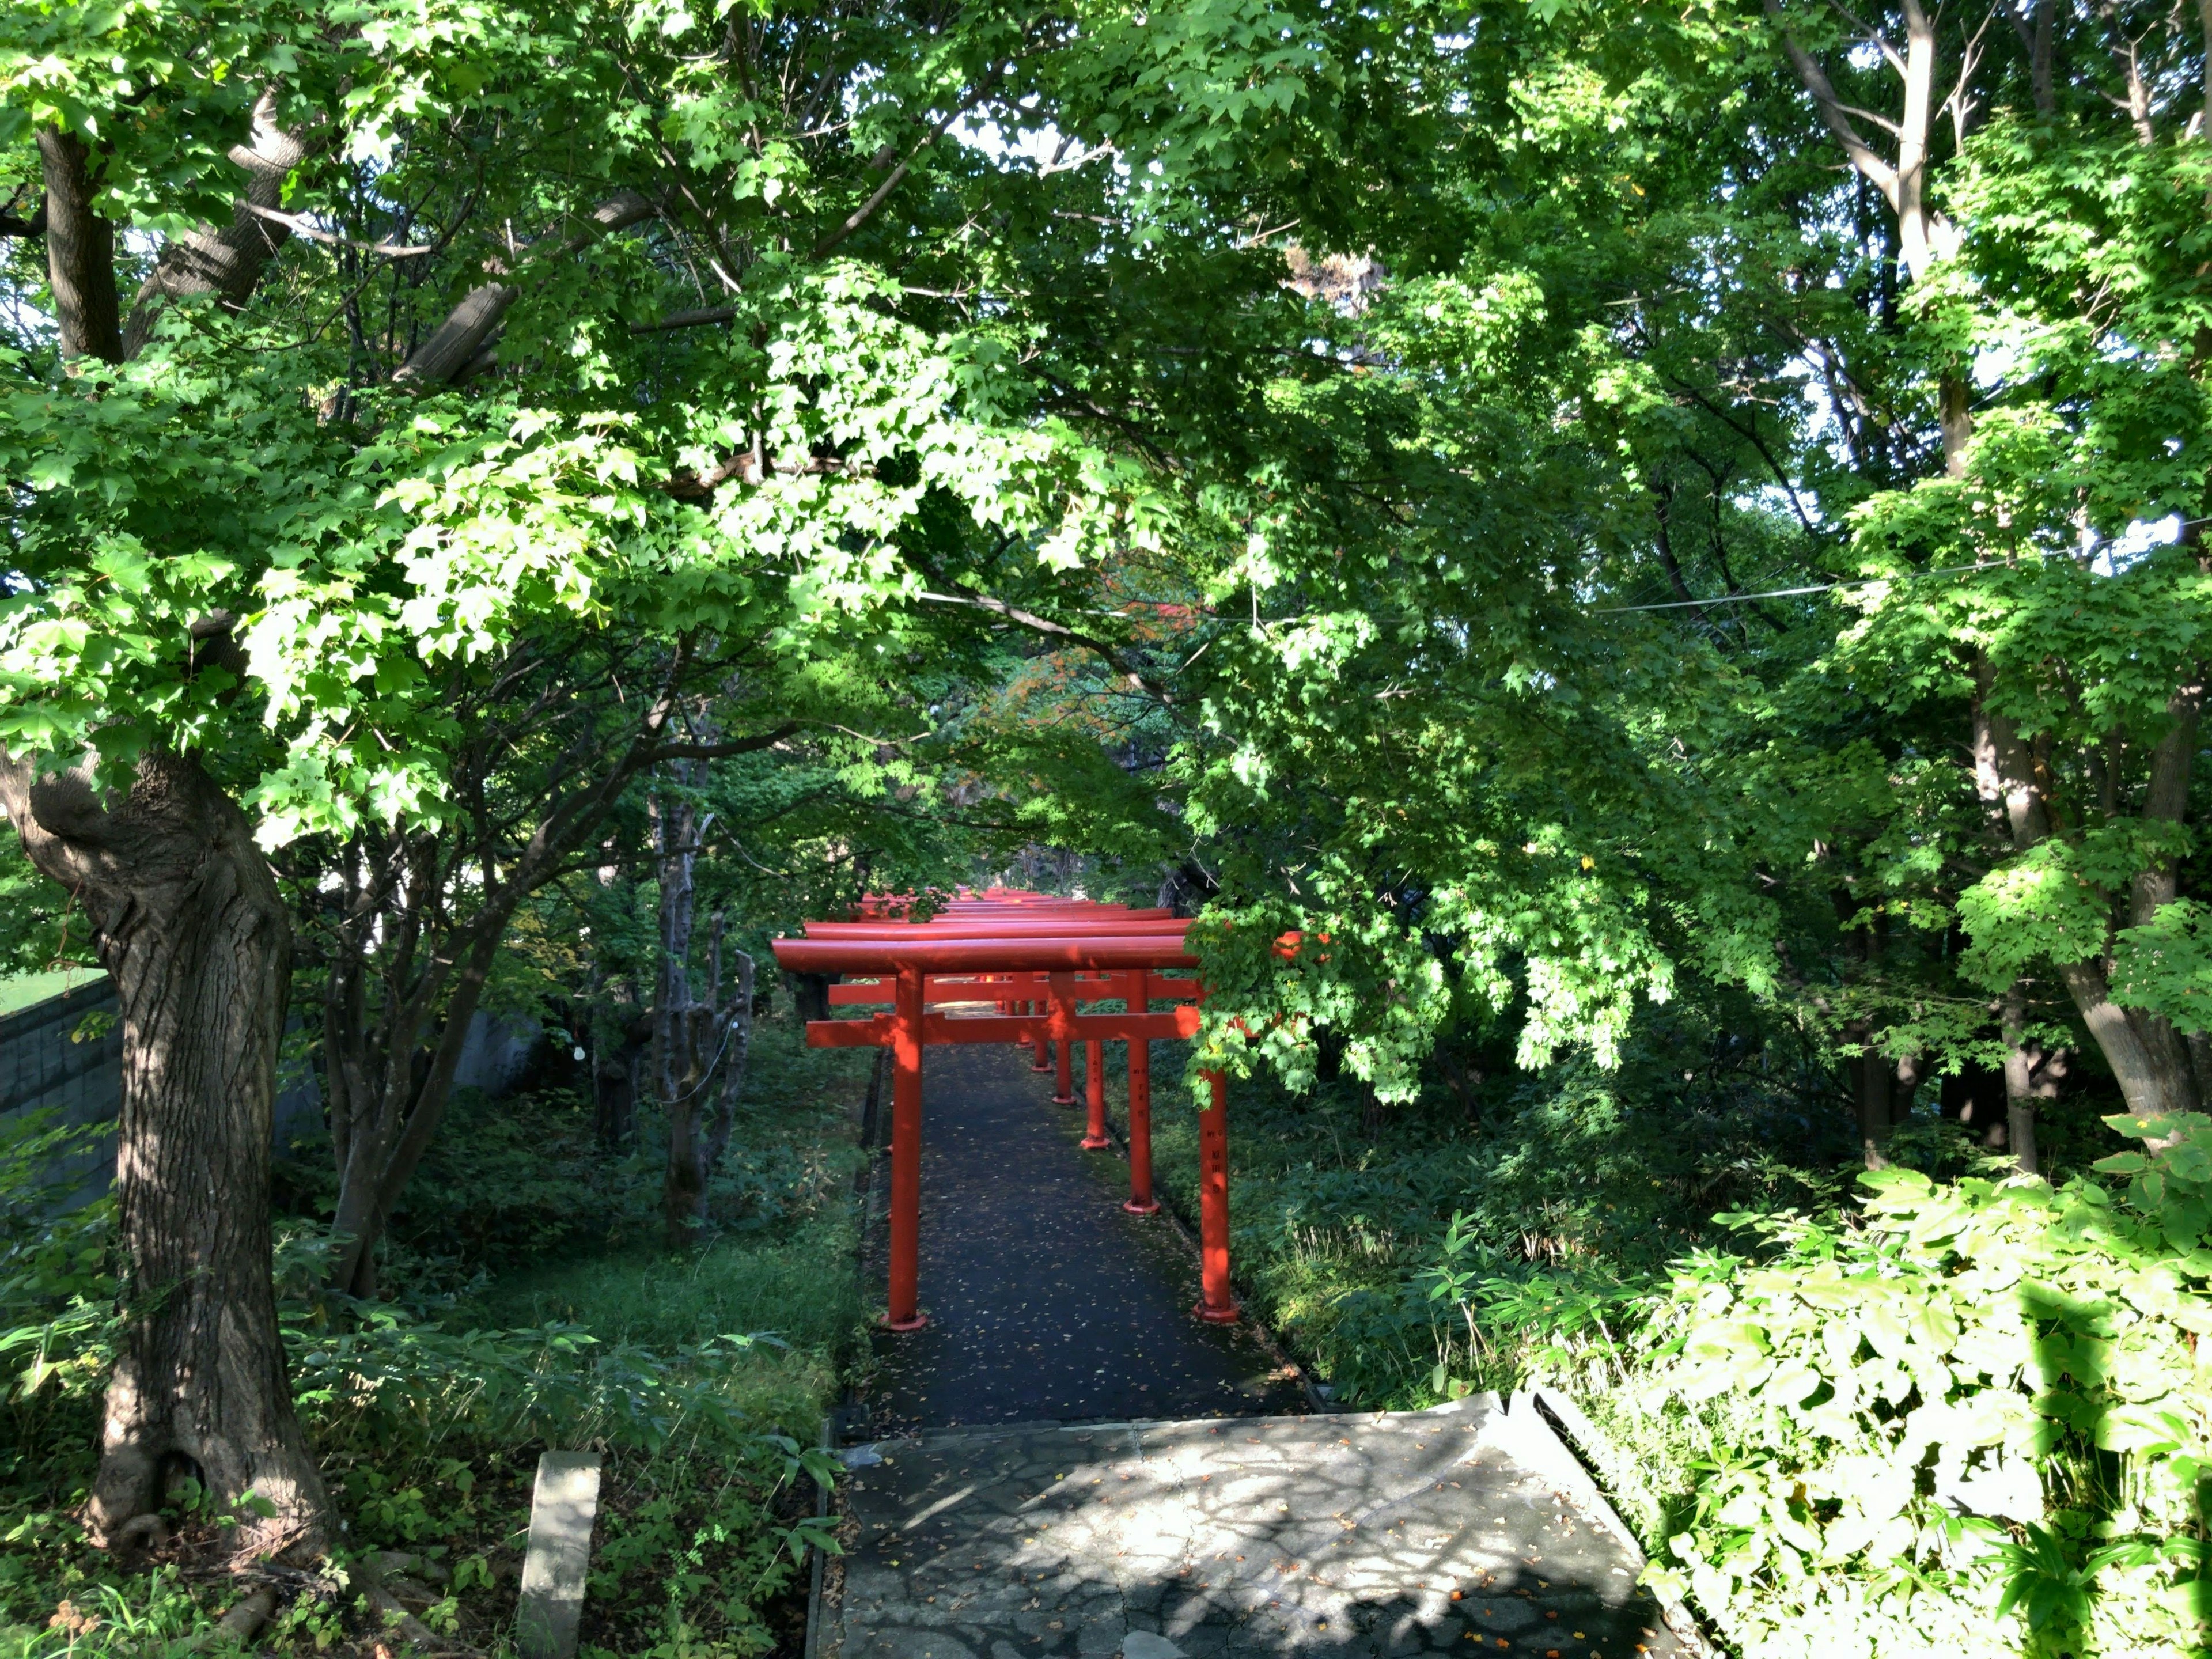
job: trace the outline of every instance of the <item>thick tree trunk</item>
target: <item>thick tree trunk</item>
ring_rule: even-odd
[[[133,1323],[117,1361],[90,1513],[96,1536],[118,1540],[157,1504],[171,1475],[189,1471],[224,1502],[251,1491],[275,1508],[272,1518],[243,1514],[235,1538],[245,1549],[313,1553],[328,1541],[328,1500],[292,1411],[270,1273],[269,1163],[277,1044],[283,1029],[291,940],[287,915],[244,816],[191,758],[159,754],[144,762],[126,799],[103,802],[82,776],[36,782],[33,765],[0,755],[0,794],[34,865],[80,896],[121,996],[125,1055],[118,1178]],[[194,231],[166,248],[124,334],[118,325],[113,228],[90,210],[98,185],[94,155],[74,134],[40,132],[49,270],[64,356],[120,360],[143,345],[164,301],[210,292],[234,307],[246,303],[286,236],[276,205],[301,147],[274,125],[274,96],[265,92],[255,106],[249,140],[231,153],[247,176],[228,228]],[[337,1072],[342,1165],[368,1174],[373,1149],[390,1148],[379,1180],[362,1182],[344,1210],[362,1226],[337,1277],[357,1290],[368,1284],[374,1236],[438,1126],[458,1050],[501,927],[473,939],[444,1003],[448,1023],[424,1076],[415,1078],[413,1032],[383,1059],[417,1085],[404,1121],[377,1121],[374,1067]],[[573,249],[651,210],[627,192],[564,245]]]
[[[240,1514],[240,1551],[313,1555],[327,1544],[328,1498],[292,1408],[271,1283],[269,1171],[276,1079],[292,945],[287,910],[244,815],[191,757],[158,753],[142,763],[127,796],[103,800],[81,772],[35,779],[31,763],[0,764],[0,797],[34,865],[78,894],[94,925],[99,956],[117,987],[125,1037],[117,1177],[130,1320],[109,1389],[89,1517],[95,1538],[110,1544],[129,1540],[178,1474],[191,1474],[222,1504],[234,1505],[250,1492],[275,1507],[273,1517]]]
[[[168,242],[137,297],[123,340],[125,353],[135,356],[150,337],[162,309],[173,299],[212,293],[234,311],[243,307],[291,233],[285,223],[264,216],[282,209],[283,186],[293,171],[307,158],[304,145],[276,125],[275,90],[264,88],[253,107],[249,140],[231,149],[228,158],[247,175],[228,228],[201,227]]]
[[[55,306],[61,355],[65,361],[90,356],[113,363],[123,360],[112,224],[91,210],[98,185],[90,151],[78,137],[47,127],[38,133],[46,200],[46,234],[50,287]]]

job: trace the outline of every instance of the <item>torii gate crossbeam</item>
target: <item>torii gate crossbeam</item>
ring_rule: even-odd
[[[1150,1182],[1149,1042],[1195,1035],[1198,1026],[1196,981],[1154,975],[1197,965],[1184,948],[1184,924],[1163,915],[1039,898],[1026,902],[963,902],[940,921],[808,924],[805,938],[774,942],[779,964],[793,972],[866,976],[886,983],[832,987],[833,1003],[890,1002],[890,1011],[868,1018],[808,1022],[810,1046],[884,1046],[891,1049],[893,1080],[888,1328],[905,1332],[922,1326],[918,1280],[923,1049],[931,1043],[1018,1043],[1059,1048],[1062,1101],[1072,1104],[1067,1060],[1075,1041],[1090,1045],[1088,1146],[1105,1146],[1102,1044],[1129,1042],[1132,1196],[1125,1207],[1143,1215],[1157,1209]],[[1210,1102],[1200,1115],[1201,1300],[1194,1312],[1210,1322],[1232,1323],[1239,1316],[1230,1286],[1224,1079],[1209,1071]],[[985,1015],[939,1013],[930,1004],[994,1003],[1000,1012]],[[1080,1001],[1123,1000],[1127,1012],[1080,1013]],[[1164,998],[1184,1005],[1155,1014],[1151,1004]]]

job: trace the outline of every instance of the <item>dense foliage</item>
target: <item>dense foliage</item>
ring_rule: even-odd
[[[96,959],[115,977],[129,1087],[119,1205],[12,1205],[0,1346],[12,1370],[4,1620],[88,1637],[79,1583],[112,1591],[106,1628],[180,1638],[210,1611],[190,1551],[118,1578],[80,1547],[170,1528],[314,1559],[368,1543],[453,1557],[436,1617],[483,1633],[516,1464],[556,1415],[621,1449],[610,1647],[755,1650],[802,1541],[793,1448],[852,1358],[850,1152],[829,1120],[786,1133],[757,1105],[819,1084],[778,1017],[767,943],[804,915],[1003,873],[1192,914],[1211,998],[1188,1062],[1237,1079],[1239,1255],[1256,1299],[1347,1399],[1405,1405],[1543,1371],[1569,1381],[1633,1455],[1614,1477],[1680,1586],[1746,1652],[2183,1651],[2203,1638],[2205,1109],[2212,1106],[2212,933],[2200,836],[2212,556],[2212,11],[2021,0],[1974,15],[1894,3],[1176,0],[1164,7],[581,0],[34,0],[0,13],[0,465],[9,486],[0,653],[0,955],[20,973]],[[204,1285],[263,1374],[234,1419],[179,1428],[139,1370],[217,1337]],[[262,1156],[279,1078],[313,1079],[328,1128],[279,1171],[276,1280]],[[490,1029],[538,1035],[525,1105],[493,1107],[456,1079]],[[279,1622],[301,1644],[362,1631],[349,1586],[319,1581]],[[678,1263],[712,1261],[728,1296],[658,1297]],[[1160,1131],[1169,1182],[1188,1181],[1190,1124]]]
[[[787,1021],[763,1027],[763,1060],[740,1121],[744,1152],[711,1195],[720,1236],[697,1258],[672,1264],[651,1247],[659,1179],[652,1144],[611,1165],[581,1155],[514,1183],[521,1161],[501,1137],[471,1137],[481,1157],[449,1160],[418,1196],[389,1301],[362,1308],[322,1288],[331,1248],[313,1201],[289,1223],[277,1264],[295,1395],[350,1522],[327,1596],[305,1595],[263,1639],[315,1650],[344,1639],[361,1614],[343,1567],[362,1554],[393,1560],[402,1599],[435,1632],[477,1644],[495,1638],[511,1619],[535,1461],[544,1446],[599,1445],[609,1453],[606,1535],[596,1562],[586,1643],[598,1653],[762,1653],[787,1637],[814,1521],[815,1431],[860,1330],[846,1126],[858,1082],[849,1055],[805,1054]],[[115,1336],[112,1200],[56,1216],[41,1182],[64,1130],[10,1143],[0,1164],[9,1220],[0,1267],[0,1349],[8,1368],[6,1462],[0,1463],[0,1653],[137,1651],[147,1642],[205,1644],[210,1618],[234,1601],[221,1527],[201,1524],[191,1493],[177,1494],[178,1542],[132,1574],[88,1550],[73,1508],[94,1451],[91,1423]],[[514,1134],[540,1146],[592,1146],[588,1108],[573,1098],[502,1103]],[[507,1189],[495,1235],[456,1229],[495,1184]],[[296,1174],[312,1191],[318,1169],[304,1161]]]

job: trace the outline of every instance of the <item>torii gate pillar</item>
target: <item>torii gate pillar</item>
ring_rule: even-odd
[[[1221,1072],[1204,1073],[1210,1088],[1210,1104],[1200,1115],[1200,1202],[1201,1300],[1193,1311],[1206,1322],[1225,1324],[1237,1322],[1240,1313],[1231,1288],[1225,1097],[1225,1081]]]
[[[918,1308],[918,1249],[923,1082],[924,974],[918,965],[899,968],[896,981],[896,1020],[892,1034],[893,1097],[890,1178],[887,1328],[908,1333],[922,1328],[927,1322]]]

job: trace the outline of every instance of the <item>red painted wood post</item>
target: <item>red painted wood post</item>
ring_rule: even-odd
[[[1048,1041],[1040,1036],[1035,1041],[1031,1068],[1034,1072],[1043,1073],[1053,1069]],[[1023,1012],[1031,1018],[1038,1017],[1044,1012],[1044,1006],[1034,1000],[1023,1004]]]
[[[1225,1108],[1225,1080],[1219,1072],[1205,1073],[1212,1094],[1211,1105],[1200,1114],[1200,1182],[1202,1299],[1193,1312],[1207,1323],[1236,1323],[1240,1315],[1231,1289]]]
[[[1122,1207],[1134,1215],[1152,1215],[1160,1207],[1152,1193],[1150,1107],[1149,1040],[1133,1037],[1127,1044],[1127,1108],[1131,1194]],[[1149,1012],[1149,975],[1143,970],[1135,971],[1128,1011],[1140,1015]]]
[[[893,1086],[889,1238],[888,1307],[884,1322],[890,1330],[904,1332],[919,1329],[927,1322],[918,1308],[918,1260],[920,1171],[922,1112],[924,979],[919,966],[898,969],[892,1037]]]
[[[1074,1011],[1071,975],[1054,972],[1050,977],[1049,1022],[1053,1036],[1056,1071],[1056,1087],[1051,1103],[1072,1107],[1077,1103],[1073,1083],[1073,1038],[1072,1019]]]
[[[1106,1133],[1105,1082],[1103,1040],[1091,1039],[1085,1042],[1087,1124],[1085,1135],[1080,1144],[1082,1149],[1092,1151],[1107,1149],[1112,1144]]]

